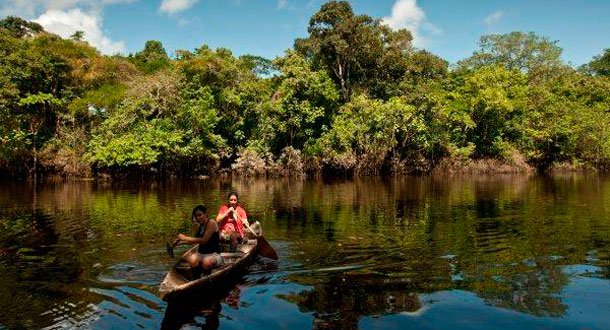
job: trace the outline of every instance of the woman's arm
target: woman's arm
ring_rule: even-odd
[[[232,210],[232,208],[226,208],[226,210],[225,211],[225,207],[221,207],[217,216],[216,217],[216,221],[220,224],[227,219],[228,219],[228,216]],[[224,209],[224,213],[223,211]]]
[[[237,210],[234,211],[234,217],[235,217],[237,221],[241,222],[244,227],[250,226],[249,225],[249,221],[248,223],[247,215],[244,209],[239,206],[238,206]]]
[[[203,244],[207,243],[215,231],[217,231],[218,227],[217,223],[213,220],[209,220],[210,221],[202,237],[193,237],[183,234],[179,234],[177,239],[179,242],[175,245],[182,245],[187,244],[191,245],[198,244]]]

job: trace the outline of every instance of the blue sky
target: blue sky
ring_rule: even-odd
[[[106,54],[136,52],[142,48],[146,40],[160,40],[171,55],[175,49],[192,50],[204,44],[229,48],[236,55],[251,54],[274,58],[293,46],[295,38],[306,36],[309,18],[319,9],[324,0],[0,0],[0,17],[15,15],[41,23],[46,29],[66,37],[78,30],[85,31],[85,39]],[[610,0],[583,0],[579,1],[551,0],[352,0],[351,4],[357,14],[364,14],[381,19],[392,28],[408,28],[415,36],[415,47],[429,50],[452,63],[470,56],[476,49],[480,35],[516,31],[532,32],[558,41],[563,50],[563,60],[574,65],[581,65],[610,47]]]

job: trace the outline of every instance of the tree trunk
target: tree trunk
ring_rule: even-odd
[[[345,80],[346,70],[344,62],[343,64],[340,57],[337,57],[337,63],[338,71],[336,72],[340,83],[340,88],[342,97],[345,102],[349,101],[349,92],[347,88],[346,78]]]
[[[30,174],[33,179],[36,180],[37,178],[37,148],[36,144],[37,136],[37,129],[34,127],[36,126],[34,123],[30,122],[30,131],[32,135],[32,150],[33,162]]]

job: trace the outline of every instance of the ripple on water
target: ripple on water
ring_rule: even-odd
[[[85,327],[99,319],[99,308],[94,304],[83,301],[78,301],[77,303],[65,302],[59,304],[55,304],[46,312],[40,315],[44,317],[46,316],[52,318],[52,325],[44,328],[45,329],[72,328],[78,328]]]
[[[161,312],[166,306],[166,303],[156,296],[147,291],[127,286],[121,286],[110,289],[91,288],[90,291],[102,297],[103,300],[97,304],[98,314],[101,317],[93,323],[93,327],[114,328],[126,326],[129,327],[137,326],[146,329],[158,327],[159,322],[162,317]]]
[[[156,267],[137,262],[127,262],[125,263],[116,264],[106,268],[106,273],[102,273],[97,276],[97,280],[105,283],[142,285],[149,286],[153,286],[158,284],[166,274],[167,270],[166,266],[160,264]]]

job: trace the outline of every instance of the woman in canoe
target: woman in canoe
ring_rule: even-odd
[[[238,194],[235,192],[230,192],[228,196],[228,204],[224,204],[219,208],[216,220],[220,226],[221,237],[225,241],[229,241],[231,250],[233,252],[236,248],[238,243],[242,242],[245,235],[245,228],[249,226],[246,212],[238,202]]]
[[[213,219],[209,219],[206,213],[207,209],[202,205],[197,205],[192,212],[192,221],[199,224],[198,230],[193,237],[181,234],[174,241],[174,245],[190,245],[199,244],[197,252],[189,256],[187,261],[191,267],[196,267],[201,266],[206,272],[221,265],[222,261],[220,254],[220,233],[218,225]]]

